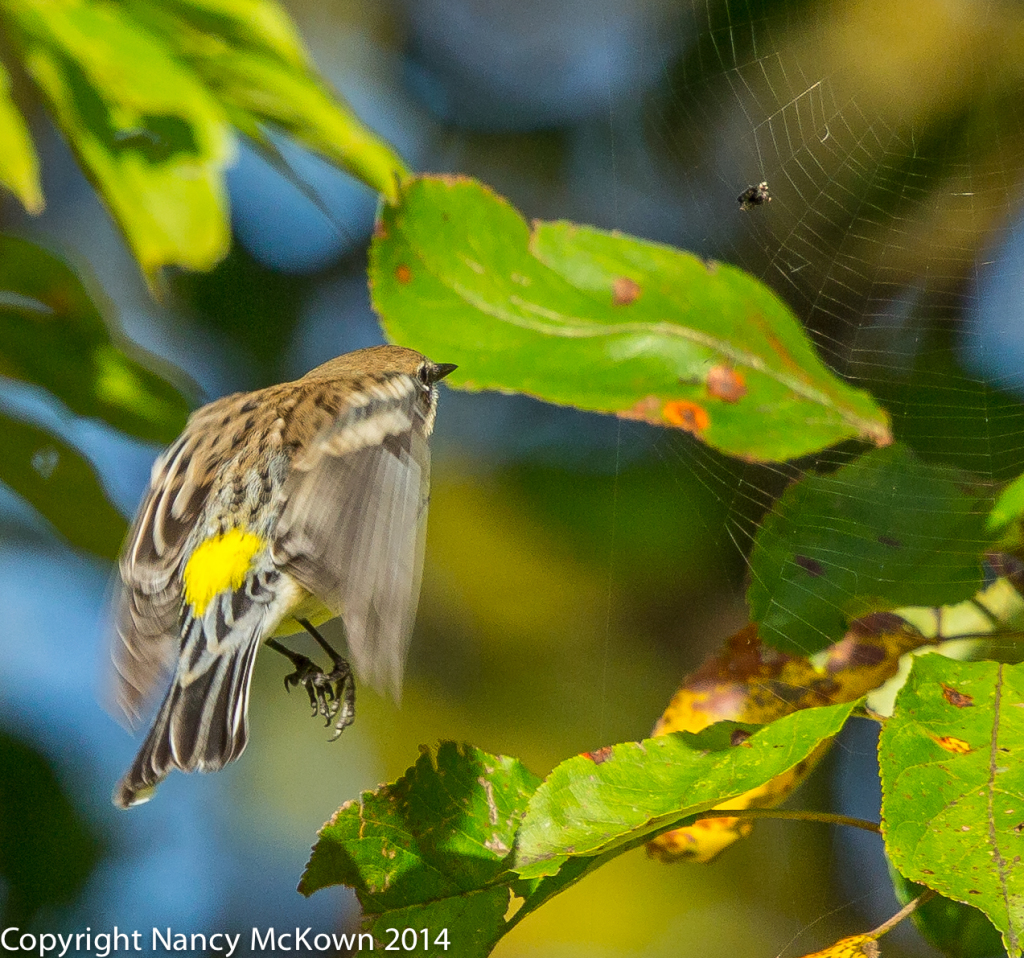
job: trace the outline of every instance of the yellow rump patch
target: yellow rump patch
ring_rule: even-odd
[[[241,586],[251,567],[253,556],[266,547],[266,540],[255,534],[246,532],[239,528],[234,528],[224,533],[207,539],[196,548],[186,564],[183,575],[184,599],[193,609],[196,616],[202,615],[211,600],[222,591],[233,591]]]

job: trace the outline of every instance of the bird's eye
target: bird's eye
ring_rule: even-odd
[[[424,363],[419,366],[417,372],[418,378],[424,385],[428,386],[432,384],[432,380],[430,367],[428,363]]]

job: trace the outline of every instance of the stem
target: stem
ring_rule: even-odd
[[[693,820],[713,818],[764,818],[809,821],[859,828],[880,835],[880,825],[874,822],[838,814],[809,811],[793,810],[757,809],[714,809],[697,814]]]
[[[919,907],[935,896],[936,892],[931,889],[926,889],[922,894],[912,900],[897,913],[869,934],[875,938],[879,937],[884,934],[911,914]]]

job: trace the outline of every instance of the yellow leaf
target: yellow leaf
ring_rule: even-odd
[[[880,950],[874,936],[870,934],[861,934],[842,939],[826,949],[803,956],[803,958],[878,958]]]
[[[852,701],[884,683],[896,673],[901,655],[931,641],[893,613],[874,613],[852,623],[846,635],[814,660],[790,655],[761,644],[756,624],[745,627],[729,639],[721,652],[705,661],[699,669],[686,678],[653,731],[654,736],[679,731],[697,732],[722,719],[766,724],[800,709]],[[738,839],[748,836],[753,823],[731,817],[703,820],[691,826],[667,832],[647,844],[649,854],[666,862],[684,860],[708,863]],[[799,786],[832,744],[827,740],[805,761],[766,784],[716,807],[720,810],[776,807]],[[942,746],[955,751],[953,744]]]

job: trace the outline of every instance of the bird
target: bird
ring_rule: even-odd
[[[354,668],[322,638],[316,626],[341,615],[356,676],[397,696],[418,600],[429,489],[430,455],[428,442],[436,417],[438,382],[458,367],[435,363],[414,350],[387,344],[351,352],[324,363],[297,380],[216,400],[192,413],[181,435],[155,460],[147,490],[120,555],[111,604],[111,706],[127,726],[139,727],[146,706],[170,673],[170,683],[139,752],[113,793],[114,804],[124,809],[147,801],[170,771],[215,771],[238,759],[247,744],[249,691],[257,652],[263,644],[285,655],[296,668],[285,679],[286,688],[304,686],[314,712],[335,723],[335,739],[354,718]],[[307,630],[332,660],[329,672],[282,644],[279,638]]]

